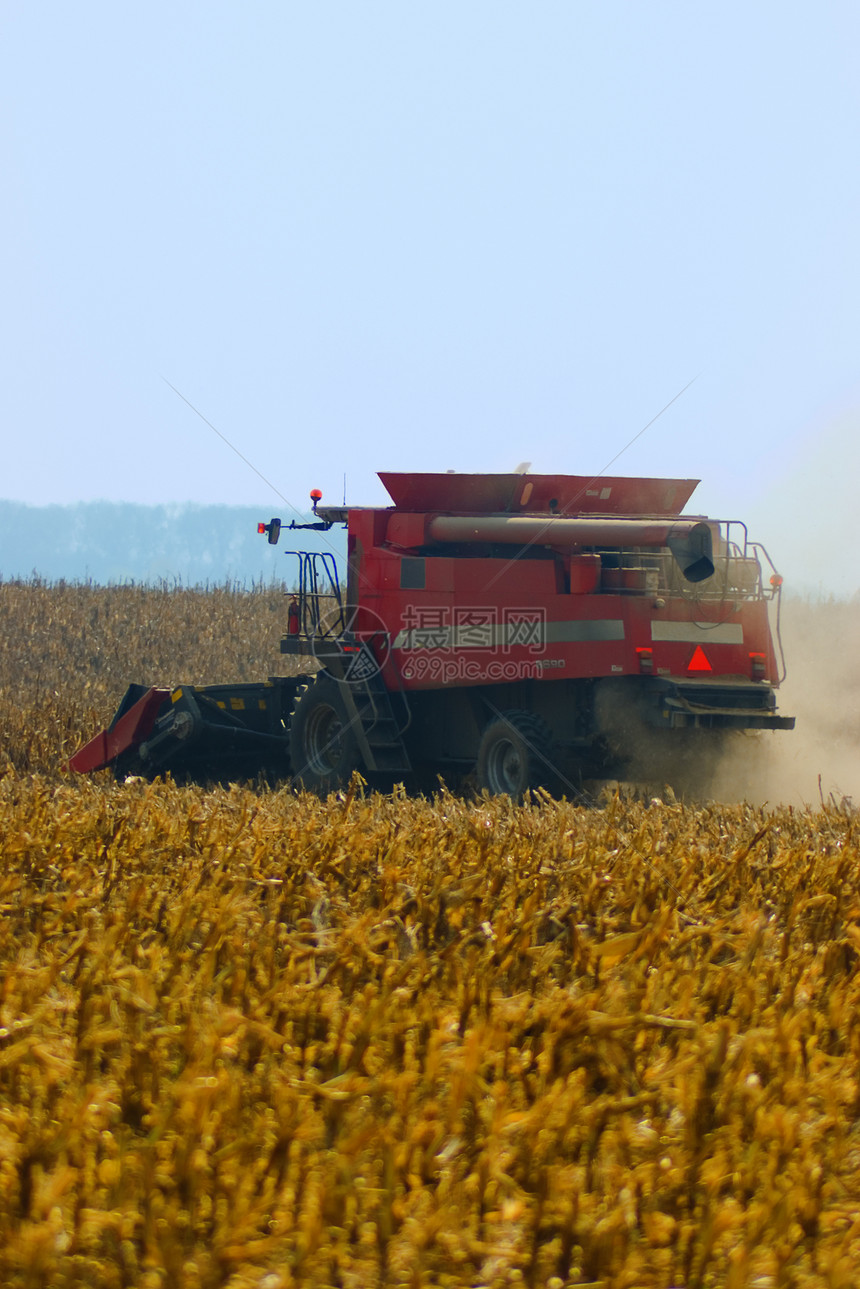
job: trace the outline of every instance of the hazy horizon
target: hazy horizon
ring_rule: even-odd
[[[507,471],[525,459],[540,473],[651,475],[700,478],[698,512],[747,521],[788,579],[854,594],[855,480],[860,474],[860,251],[857,244],[860,9],[846,0],[701,6],[658,0],[625,9],[552,0],[531,9],[508,0],[404,6],[388,0],[335,9],[263,1],[252,9],[200,0],[135,9],[95,0],[73,7],[6,5],[0,17],[0,158],[5,180],[0,222],[0,422],[5,430],[0,494],[35,505],[118,498],[141,504],[271,505],[277,492],[301,509],[311,486],[340,501],[344,475],[353,504],[386,504],[376,470]]]

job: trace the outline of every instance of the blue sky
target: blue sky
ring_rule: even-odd
[[[339,501],[345,473],[352,502],[384,502],[376,469],[504,470],[530,459],[536,472],[597,473],[695,376],[695,383],[616,461],[612,472],[702,478],[691,507],[716,516],[746,518],[795,587],[854,593],[860,446],[858,159],[860,8],[850,3],[507,3],[335,3],[27,4],[7,0],[0,11],[0,424],[5,435],[0,497],[36,503],[87,500],[235,502],[277,511],[276,498],[167,385],[168,380],[299,507],[313,485]]]

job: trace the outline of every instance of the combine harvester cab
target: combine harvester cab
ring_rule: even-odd
[[[784,674],[777,622],[781,581],[763,547],[750,541],[744,524],[682,514],[698,480],[449,474],[380,474],[394,504],[388,508],[324,507],[312,492],[316,522],[292,528],[347,528],[346,587],[343,591],[333,555],[298,551],[298,585],[290,597],[281,652],[302,660],[300,674],[260,683],[166,690],[132,685],[110,727],[72,758],[73,769],[223,777],[267,771],[322,793],[344,785],[355,770],[388,783],[415,774],[472,777],[482,789],[519,797],[531,787],[574,792],[581,779],[644,773],[657,780],[674,761],[705,762],[730,730],[791,730],[795,719],[777,714],[775,692]],[[283,526],[275,519],[259,528],[276,545]]]

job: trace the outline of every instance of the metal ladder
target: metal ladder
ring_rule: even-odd
[[[411,771],[412,765],[402,737],[411,721],[405,693],[400,695],[405,711],[404,723],[398,721],[390,693],[386,687],[378,664],[367,644],[361,641],[354,644],[332,640],[316,649],[316,655],[330,673],[342,683],[342,695],[367,769],[371,772],[406,773]]]

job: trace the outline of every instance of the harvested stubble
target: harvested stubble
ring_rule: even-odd
[[[8,776],[0,782],[3,1007],[0,1011],[0,1282],[9,1286],[352,1286],[575,1285],[636,1286],[853,1285],[860,1256],[858,1090],[860,901],[855,821],[835,810],[812,814],[612,802],[591,812],[564,803],[363,798],[357,790],[325,803],[283,792],[63,783]]]

